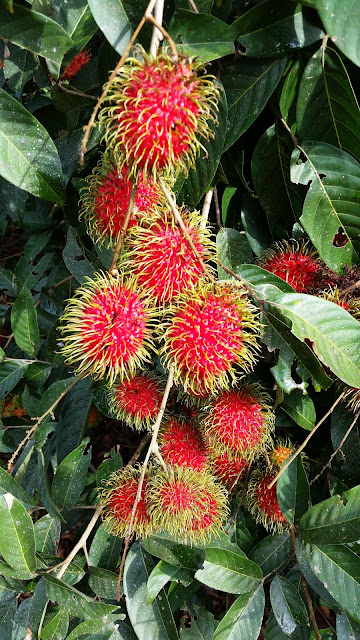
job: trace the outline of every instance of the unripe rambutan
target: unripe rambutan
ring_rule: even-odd
[[[108,531],[112,534],[121,537],[125,537],[128,531],[129,526],[138,488],[141,467],[127,467],[121,470],[113,472],[100,493],[99,502],[102,510],[101,515],[106,524]],[[145,477],[141,492],[140,500],[137,506],[132,529],[137,538],[145,537],[151,534],[153,530],[153,526],[149,515],[147,499],[149,479],[151,472],[148,468]]]
[[[87,179],[87,186],[82,189],[80,216],[85,218],[88,232],[93,241],[101,244],[105,241],[108,246],[118,241],[125,219],[129,203],[131,190],[131,182],[129,178],[129,168],[124,164],[119,171],[112,156],[106,154]],[[145,183],[142,172],[138,177],[136,191],[134,211],[129,221],[129,228],[137,224],[145,212],[149,214],[155,211],[157,205],[164,203],[164,197],[158,185],[150,177]]]
[[[138,284],[152,297],[159,303],[168,303],[180,293],[186,289],[192,288],[199,280],[202,274],[202,267],[189,244],[182,231],[176,224],[171,212],[165,211],[142,219],[142,225],[132,229],[128,237],[127,246],[130,250],[126,255],[122,267],[137,277]],[[189,213],[184,210],[181,215],[184,223],[195,246],[202,259],[206,261],[212,258],[216,246],[210,239],[210,231],[201,228],[202,218],[198,212]]]
[[[196,427],[187,422],[178,418],[171,418],[165,425],[161,431],[159,445],[160,452],[165,462],[173,466],[182,466],[189,467],[198,471],[204,470],[207,465],[207,456],[200,432]]]
[[[249,483],[246,501],[246,506],[254,517],[259,522],[264,526],[266,530],[279,533],[289,528],[290,526],[280,509],[277,497],[276,488],[276,482],[270,490],[268,486],[275,477],[275,472],[269,470],[261,472],[257,470],[252,475]]]
[[[76,75],[83,66],[90,61],[91,55],[89,51],[85,48],[77,54],[74,58],[67,66],[60,79],[63,80],[69,80]]]
[[[150,360],[149,350],[153,346],[151,342],[151,320],[154,313],[140,292],[136,292],[133,282],[98,273],[94,281],[88,278],[86,283],[77,290],[75,295],[68,303],[62,318],[63,345],[61,351],[67,364],[75,365],[77,374],[91,375],[96,379],[106,378],[111,386],[117,377],[128,377],[135,374],[136,368]]]
[[[166,471],[160,470],[149,482],[148,488],[149,504],[149,511],[152,521],[157,528],[164,529],[174,538],[192,542],[204,542],[214,535],[219,535],[221,527],[228,513],[227,500],[227,493],[224,487],[218,483],[210,474],[203,471],[199,472],[187,467],[171,467]]]
[[[150,427],[159,412],[164,390],[164,386],[162,382],[151,373],[147,373],[141,374],[139,373],[131,378],[118,383],[113,386],[108,397],[109,405],[117,420],[125,422],[135,429],[142,429]]]
[[[275,416],[270,405],[271,399],[258,384],[252,384],[238,389],[222,392],[212,403],[202,425],[202,429],[205,442],[220,453],[223,448],[231,451],[233,456],[239,455],[247,460],[251,460],[267,446],[270,440],[274,424]]]
[[[221,453],[212,448],[208,449],[209,461],[211,473],[221,481],[229,492],[231,491],[236,484],[241,480],[242,480],[248,468],[248,462],[239,456],[233,457],[229,449],[223,449]]]
[[[325,275],[326,267],[317,256],[314,250],[309,250],[306,242],[298,243],[293,246],[284,241],[275,244],[271,249],[262,252],[257,262],[259,266],[279,277],[292,286],[297,293],[309,293],[314,290],[318,289]]]
[[[257,340],[260,325],[254,308],[248,299],[245,291],[233,283],[220,283],[210,284],[201,282],[199,286],[178,296],[176,303],[169,311],[170,321],[165,327],[164,342],[161,352],[166,367],[174,365],[174,379],[183,385],[185,392],[200,393],[211,393],[220,388],[228,388],[231,378],[235,379],[234,366],[236,365],[244,371],[250,371],[256,359],[254,353],[258,349]]]
[[[341,292],[339,291],[338,287],[330,287],[321,293],[320,297],[324,299],[334,303],[343,308],[360,321],[360,299],[345,296],[341,296]]]
[[[132,167],[131,172],[138,166],[147,172],[155,174],[161,169],[171,173],[181,170],[187,171],[193,164],[202,146],[198,139],[199,135],[206,139],[213,135],[207,121],[215,119],[213,111],[217,106],[218,92],[214,85],[212,76],[203,75],[204,66],[183,57],[174,63],[167,54],[162,53],[156,58],[149,57],[142,49],[142,59],[128,58],[113,81],[106,99],[107,104],[100,113],[100,120],[105,126],[105,140],[108,147],[125,154],[125,161]]]
[[[289,440],[284,441],[280,441],[274,443],[273,448],[268,451],[268,455],[271,462],[278,470],[282,465],[294,452],[294,448],[292,444]]]
[[[345,392],[342,401],[346,403],[347,408],[351,410],[355,415],[360,409],[360,388],[350,387],[346,385],[342,385],[342,388]]]

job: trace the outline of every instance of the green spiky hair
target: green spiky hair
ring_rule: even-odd
[[[188,467],[168,467],[167,471],[159,470],[151,479],[148,486],[149,506],[149,511],[152,522],[157,529],[163,529],[176,539],[196,543],[204,543],[213,535],[219,535],[223,524],[228,514],[227,493],[224,487],[216,481],[214,477],[205,471],[196,471]]]
[[[94,279],[86,278],[85,284],[78,288],[73,298],[69,300],[61,320],[62,346],[61,351],[66,363],[73,366],[78,374],[91,375],[96,379],[106,378],[111,387],[117,377],[124,378],[134,375],[137,368],[150,361],[150,350],[155,350],[152,342],[153,320],[156,315],[155,311],[141,292],[137,291],[134,281],[112,276],[99,272]]]
[[[337,286],[331,286],[322,292],[320,297],[324,299],[334,303],[343,308],[351,314],[355,318],[360,321],[360,299],[349,296],[346,295],[342,296],[341,292]]]
[[[200,281],[197,287],[180,294],[168,312],[168,319],[163,325],[163,345],[160,352],[166,369],[173,365],[175,382],[181,384],[186,392],[204,395],[213,393],[220,389],[229,388],[231,381],[235,382],[235,367],[241,369],[243,373],[251,370],[256,360],[255,355],[259,348],[258,341],[260,325],[256,308],[250,302],[246,292],[236,282],[210,283]]]
[[[275,477],[277,471],[272,468],[264,470],[257,469],[252,473],[248,487],[245,503],[245,505],[257,522],[261,523],[267,531],[274,533],[281,533],[290,529],[290,525],[281,511],[278,503],[276,491],[276,482],[270,490],[268,486]]]
[[[165,388],[164,380],[152,372],[138,372],[132,377],[126,380],[117,382],[110,390],[108,396],[108,402],[112,412],[117,420],[126,422],[132,428],[139,430],[150,428],[159,413],[161,403]]]
[[[111,85],[99,118],[105,129],[104,139],[107,147],[112,149],[121,162],[125,162],[130,166],[130,175],[135,174],[139,166],[146,174],[155,176],[159,171],[172,176],[180,171],[186,172],[194,163],[201,149],[207,154],[198,137],[206,139],[214,136],[209,126],[208,121],[216,122],[215,112],[219,95],[214,83],[215,77],[204,74],[204,65],[181,56],[175,63],[169,55],[163,52],[154,57],[138,47],[139,58],[129,57],[119,70]]]

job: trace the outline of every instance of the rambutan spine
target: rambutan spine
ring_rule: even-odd
[[[307,242],[302,242],[291,244],[285,240],[274,244],[271,248],[264,251],[258,258],[257,263],[259,266],[286,281],[298,293],[310,293],[318,290],[328,272],[326,266],[320,259],[314,249],[310,249]]]
[[[137,373],[131,378],[115,383],[109,392],[108,397],[108,402],[112,412],[117,420],[126,422],[131,427],[139,430],[147,428],[150,428],[159,411],[165,387],[164,381],[158,376],[151,372]]]
[[[290,525],[281,511],[277,497],[276,482],[269,490],[268,486],[276,476],[276,472],[268,469],[264,471],[256,470],[252,473],[248,487],[246,498],[246,506],[257,522],[261,523],[265,529],[273,533],[281,533],[290,528]]]
[[[185,466],[200,471],[206,468],[208,461],[206,452],[199,429],[187,421],[177,417],[178,418],[170,418],[164,425],[160,431],[159,449],[164,462],[172,466]]]

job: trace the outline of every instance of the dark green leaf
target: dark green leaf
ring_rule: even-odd
[[[61,414],[61,438],[58,439],[57,446],[57,451],[58,463],[64,458],[80,444],[86,430],[88,416],[93,397],[92,389],[93,381],[88,377],[82,380],[79,380],[66,397]]]
[[[84,487],[87,473],[91,458],[91,447],[88,453],[84,455],[85,448],[87,447],[89,440],[88,438],[82,442],[80,446],[70,453],[60,464],[55,473],[52,485],[52,496],[58,506],[66,511],[74,507],[77,502]]]
[[[16,612],[17,607],[17,603],[15,599],[12,602],[5,606],[5,605],[1,608],[0,619],[0,637],[6,639],[11,638],[13,627],[13,622],[14,616]]]
[[[296,629],[297,625],[308,624],[308,616],[305,605],[297,589],[289,581],[284,578],[279,576],[275,576],[271,583],[270,592],[270,599],[274,614],[277,621],[282,630],[286,635],[290,635]]]
[[[47,514],[34,523],[34,527],[36,551],[38,552],[56,555],[57,550],[57,546],[60,540],[61,524],[60,520],[53,518],[48,514]]]
[[[33,261],[38,254],[44,249],[48,243],[52,235],[53,231],[49,229],[36,234],[31,235],[24,248],[24,256],[28,261]]]
[[[136,12],[137,25],[145,11],[147,3],[136,3],[136,7],[120,0],[109,0],[106,5],[100,0],[88,0],[93,16],[98,26],[102,31],[108,41],[120,55],[123,53],[131,38],[134,27],[132,14]],[[108,19],[111,15],[111,20]]]
[[[126,635],[122,635],[121,630],[122,625],[118,622],[125,617],[123,614],[111,614],[104,617],[87,620],[81,623],[71,632],[67,638],[67,640],[135,640],[135,636],[131,634],[130,636]]]
[[[216,622],[212,613],[203,608],[195,607],[196,614],[196,618],[191,617],[190,627],[188,619],[186,627],[185,626],[183,620],[181,621],[180,640],[205,640],[208,638],[213,638],[216,626]]]
[[[253,591],[258,585],[262,577],[262,572],[259,566],[245,557],[232,551],[207,546],[203,568],[196,572],[195,577],[198,581],[208,586],[225,592],[237,594]]]
[[[298,93],[298,85],[299,85],[302,68],[300,60],[296,60],[291,65],[282,84],[279,100],[279,106],[281,114],[285,121],[291,125],[292,123],[289,119],[292,110],[291,108]]]
[[[24,190],[29,192],[36,196],[61,204],[63,199],[62,171],[56,148],[47,131],[34,116],[29,113],[16,99],[7,94],[4,90],[0,88],[0,150],[2,158],[0,165],[0,173],[5,179]]]
[[[14,269],[14,273],[16,277],[16,283],[19,291],[25,285],[28,289],[32,290],[49,267],[53,258],[53,254],[48,252],[42,257],[36,265],[32,265],[22,256]]]
[[[98,467],[96,471],[96,478],[97,486],[101,488],[102,480],[106,481],[109,477],[111,473],[120,469],[123,465],[123,461],[121,455],[113,448],[108,455],[104,460]]]
[[[299,519],[308,509],[310,500],[310,495],[308,481],[302,462],[301,456],[299,454],[290,464],[277,481],[276,486],[277,496],[280,508],[282,512],[290,523],[296,523]]]
[[[142,547],[149,553],[172,565],[179,566],[195,571],[202,566],[205,556],[205,552],[203,549],[182,545],[175,542],[168,536],[164,533],[160,534],[154,535],[141,541]]]
[[[13,629],[11,637],[11,640],[24,640],[28,634],[29,628],[35,634],[37,631],[45,609],[47,605],[47,599],[44,580],[41,578],[36,585],[33,596],[24,600],[20,605],[16,611],[13,622]]]
[[[358,39],[360,20],[360,7],[357,2],[353,2],[353,0],[313,0],[313,4],[318,11],[326,30],[330,37],[340,50],[357,65],[360,66],[360,52],[358,44]]]
[[[68,631],[69,621],[69,617],[66,611],[60,610],[43,628],[41,632],[41,640],[64,640],[66,636]]]
[[[50,600],[57,602],[60,606],[66,610],[68,614],[83,619],[91,619],[97,616],[105,616],[117,609],[117,605],[109,605],[96,602],[91,598],[69,585],[68,585],[49,574],[45,574],[44,577],[46,584],[47,595]]]
[[[51,373],[52,367],[46,364],[40,363],[33,363],[28,366],[25,372],[24,377],[26,378],[26,382],[29,387],[37,388],[42,386],[46,381]]]
[[[161,560],[153,569],[148,579],[147,586],[147,594],[146,599],[147,603],[151,602],[158,594],[161,589],[170,581],[175,581],[183,583],[187,586],[192,580],[192,574],[186,569],[172,565]]]
[[[105,524],[101,524],[97,530],[91,544],[89,551],[89,558],[91,565],[114,571],[119,567],[121,559],[122,539],[107,532]]]
[[[336,626],[337,640],[360,640],[360,625],[353,621],[344,611],[336,616]]]
[[[69,226],[66,245],[63,251],[63,257],[66,266],[72,275],[82,284],[86,277],[92,278],[94,275],[94,269],[90,263],[84,255],[83,251],[79,246],[76,237],[76,231]]]
[[[33,524],[31,518],[22,504],[12,494],[8,493],[0,497],[0,517],[1,521],[0,542],[0,553],[8,564],[16,571],[17,577],[25,579],[31,578],[36,570],[35,547],[35,540]]]
[[[315,424],[316,420],[316,416],[314,404],[310,397],[304,394],[302,390],[296,389],[290,393],[292,394],[285,395],[280,407],[300,426],[307,430],[311,430]]]
[[[336,495],[310,508],[302,517],[300,523],[301,536],[304,542],[315,544],[338,544],[351,542],[355,542],[360,539],[360,485],[343,493],[342,496]]]
[[[286,282],[277,276],[254,264],[250,264],[236,265],[236,264],[231,267],[235,274],[243,280],[245,285],[259,293],[262,294],[268,285],[272,285],[285,293],[289,293],[294,292],[293,288]],[[226,273],[226,276],[219,278],[228,280],[235,279],[234,277]],[[225,257],[226,261],[226,254],[223,256],[220,252],[219,258],[221,262],[223,262],[222,258]],[[223,271],[219,274],[222,275]]]
[[[254,592],[240,595],[222,619],[217,628],[212,640],[257,640],[261,626],[263,617],[265,602],[265,597],[263,588],[259,587]]]
[[[23,286],[12,308],[11,315],[11,325],[16,343],[25,353],[32,356],[36,356],[40,346],[39,333],[36,310],[30,290]]]
[[[89,567],[89,585],[93,592],[98,596],[105,599],[110,600],[117,600],[117,588],[118,576],[116,573],[97,567]]]
[[[0,364],[0,401],[6,396],[8,392],[12,390],[23,376],[25,371],[27,367],[27,363],[22,360],[13,360],[9,361],[6,361]]]
[[[38,450],[37,476],[36,481],[37,489],[41,498],[43,504],[48,512],[54,519],[58,519],[64,522],[64,519],[58,510],[56,505],[51,495],[50,484],[45,465],[44,455],[42,450]]]
[[[336,459],[337,464],[344,481],[351,480],[352,484],[360,483],[360,471],[359,467],[360,451],[359,426],[359,420],[353,427],[351,431],[347,436],[345,442],[341,445],[341,449]],[[334,450],[338,448],[342,442],[344,437],[354,420],[354,413],[345,409],[341,402],[334,410],[331,415],[331,439]],[[341,492],[347,487],[344,487]]]
[[[53,404],[59,397],[63,393],[67,390],[70,385],[74,382],[75,378],[68,378],[64,380],[58,380],[50,385],[46,390],[42,397],[39,405],[38,412],[40,416],[44,414]]]
[[[200,61],[206,62],[234,53],[234,44],[237,34],[237,30],[232,26],[226,24],[215,17],[208,14],[196,13],[181,8],[173,17],[169,26],[169,33],[175,42],[180,53],[188,57],[196,56]]]
[[[273,611],[271,611],[266,627],[265,640],[288,640],[289,636],[293,640],[310,640],[311,631],[309,627],[304,625],[299,625],[295,630],[290,636],[284,633],[281,629],[277,622],[275,617]]]
[[[26,492],[10,474],[4,469],[0,466],[0,495],[10,493],[14,496],[27,507],[30,507],[30,500],[29,496]]]
[[[216,239],[218,250],[221,257],[221,262],[230,269],[236,272],[236,269],[245,263],[253,263],[253,257],[251,249],[246,236],[233,229],[228,228],[224,228],[219,231]],[[228,274],[219,266],[219,279],[228,279]]]
[[[279,535],[269,535],[260,542],[249,552],[249,559],[258,564],[265,575],[277,569],[281,564],[281,569],[285,568],[287,563],[290,559],[292,554],[292,546],[290,534],[283,534]]]
[[[10,56],[4,59],[4,74],[7,80],[7,84],[11,91],[21,95],[24,85],[30,80],[39,64],[38,57],[26,49],[22,49],[13,44],[9,43],[8,46]]]
[[[14,285],[12,272],[8,269],[0,268],[0,288],[9,295],[13,297],[16,293],[16,289]]]

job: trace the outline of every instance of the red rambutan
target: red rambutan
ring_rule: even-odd
[[[129,203],[131,190],[131,182],[129,178],[129,168],[125,164],[119,171],[112,157],[106,154],[87,180],[87,186],[82,189],[80,217],[84,216],[87,226],[88,232],[93,241],[100,244],[104,242],[110,245],[118,241],[125,219]],[[138,224],[142,216],[145,212],[149,213],[155,210],[158,205],[164,202],[164,197],[158,185],[150,177],[145,183],[142,172],[138,176],[134,210],[129,222],[129,228]]]
[[[206,541],[213,535],[219,535],[222,524],[228,514],[227,499],[227,493],[224,487],[218,483],[210,474],[203,471],[199,472],[187,467],[171,467],[166,471],[160,470],[149,482],[148,488],[149,504],[149,511],[152,521],[157,528],[164,529],[175,538],[196,543]]]
[[[67,364],[75,365],[77,373],[92,376],[96,379],[107,378],[111,386],[117,377],[128,377],[135,374],[136,368],[141,366],[143,362],[150,361],[149,351],[152,347],[151,336],[152,332],[151,319],[154,311],[147,306],[147,301],[135,290],[133,282],[98,273],[94,281],[87,277],[87,282],[77,290],[75,295],[68,303],[62,318],[63,345],[61,351]]]
[[[314,251],[307,248],[306,243],[299,243],[293,246],[285,241],[274,244],[273,248],[265,251],[261,254],[258,260],[259,266],[277,276],[287,282],[298,293],[308,293],[318,288],[325,275],[326,267],[319,259]]]
[[[105,140],[108,147],[125,153],[126,162],[134,168],[141,167],[148,173],[156,174],[158,170],[166,169],[171,173],[178,170],[187,170],[194,162],[199,151],[202,146],[197,137],[209,138],[212,133],[207,121],[214,120],[213,110],[217,107],[218,92],[210,76],[203,75],[204,66],[182,57],[174,63],[164,52],[154,59],[141,50],[142,60],[135,58],[128,58],[113,81],[106,99],[107,105],[100,114],[100,121],[106,126]]]
[[[137,277],[138,284],[142,288],[159,303],[168,303],[181,292],[196,285],[202,273],[202,268],[182,231],[176,224],[171,212],[164,212],[143,220],[142,225],[133,229],[129,235],[127,245],[130,250],[125,256],[125,260],[122,266]],[[182,215],[183,221],[198,252],[204,261],[210,260],[214,252],[210,249],[216,246],[210,239],[209,230],[201,228],[202,218],[198,212],[188,213],[184,211]]]
[[[89,62],[91,58],[90,52],[85,48],[77,54],[74,58],[67,66],[65,70],[61,76],[61,80],[69,80],[77,74],[83,66]]]
[[[276,486],[276,482],[270,490],[268,486],[275,477],[275,472],[267,470],[266,472],[256,471],[252,474],[249,484],[246,501],[246,506],[255,518],[257,522],[261,522],[265,529],[274,532],[280,533],[290,526],[280,509],[277,497]]]
[[[118,383],[113,386],[108,396],[109,404],[117,420],[125,422],[134,428],[139,429],[150,427],[159,412],[164,390],[164,384],[151,373],[147,373],[141,374],[139,373],[131,378]]]
[[[202,425],[202,429],[205,442],[211,447],[221,453],[223,447],[232,452],[233,456],[239,455],[247,460],[251,460],[258,454],[265,449],[270,439],[275,417],[270,405],[271,399],[258,385],[252,384],[241,388],[223,392],[212,402]]]
[[[208,451],[210,467],[211,473],[221,481],[229,492],[240,480],[242,480],[248,468],[248,462],[239,456],[233,457],[232,452],[227,449],[223,449],[221,453],[211,448]]]
[[[109,532],[114,535],[121,537],[125,537],[128,531],[133,508],[138,490],[141,467],[127,467],[121,470],[113,472],[110,476],[100,493],[99,502],[102,509],[101,514]],[[149,479],[151,470],[148,470],[145,476],[140,498],[136,511],[132,529],[137,538],[141,537],[145,537],[151,534],[153,530],[153,526],[148,511],[147,498]]]
[[[170,319],[164,335],[164,345],[161,351],[165,366],[174,365],[174,379],[183,385],[185,392],[191,392],[196,394],[211,393],[220,388],[229,387],[231,377],[235,379],[234,366],[238,365],[243,371],[249,371],[255,360],[254,353],[258,347],[257,340],[260,325],[256,315],[256,310],[250,303],[244,290],[232,283],[220,283],[210,284],[202,282],[198,287],[180,294],[175,304],[169,311]]]
[[[165,425],[161,432],[159,444],[160,452],[165,462],[173,466],[182,466],[189,467],[198,471],[205,470],[207,463],[207,457],[203,442],[199,430],[194,426],[178,418],[171,418]]]

